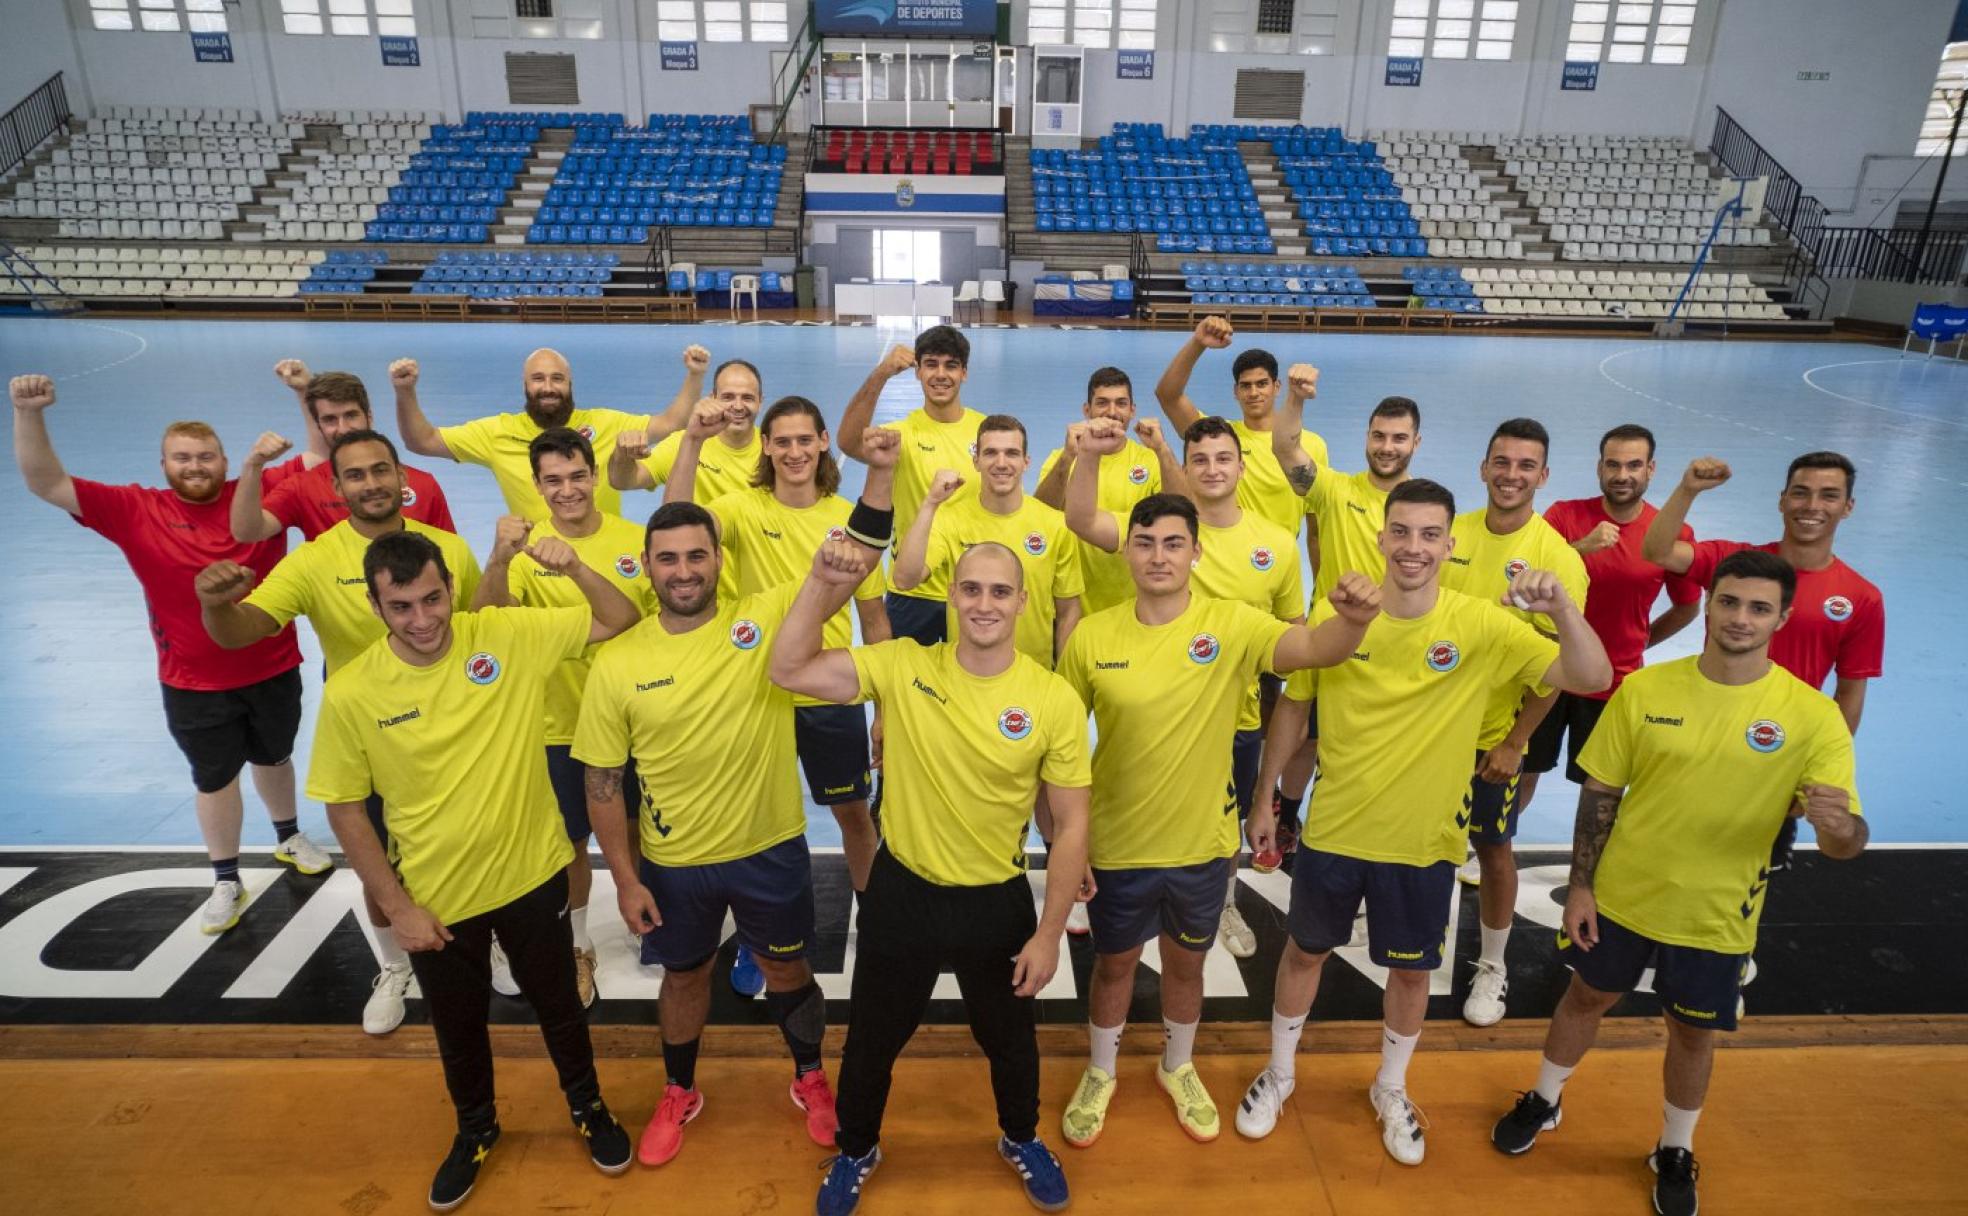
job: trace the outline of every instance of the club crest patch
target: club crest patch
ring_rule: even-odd
[[[1853,610],[1853,604],[1849,598],[1837,594],[1826,598],[1823,603],[1823,609],[1825,617],[1834,622],[1843,622],[1851,617]]]
[[[1264,546],[1254,546],[1250,554],[1250,563],[1254,569],[1260,572],[1268,572],[1275,563],[1275,554],[1271,548]]]
[[[1033,722],[1029,714],[1021,708],[1012,707],[1004,710],[999,716],[998,727],[1003,736],[1014,741],[1024,740],[1033,730]]]
[[[1751,724],[1746,731],[1746,741],[1751,748],[1760,753],[1772,753],[1780,749],[1785,743],[1786,735],[1782,726],[1773,720],[1767,719],[1759,719]]]
[[[1443,640],[1432,643],[1427,649],[1425,659],[1427,666],[1432,670],[1439,673],[1447,673],[1456,669],[1459,665],[1461,657],[1459,649],[1452,641]]]
[[[637,557],[632,554],[620,554],[615,560],[614,565],[618,574],[625,579],[635,579],[640,577],[641,571],[641,566]]]
[[[489,685],[498,679],[502,671],[502,666],[499,660],[489,652],[479,652],[470,656],[465,662],[465,673],[468,680],[479,685]]]
[[[1028,554],[1036,557],[1044,555],[1048,548],[1047,538],[1041,532],[1033,531],[1024,538],[1023,545]]]
[[[748,651],[757,647],[762,639],[762,630],[756,622],[749,619],[739,619],[732,624],[729,635],[732,643],[738,649]]]
[[[1188,646],[1187,653],[1191,661],[1199,665],[1206,665],[1215,661],[1220,653],[1220,642],[1213,634],[1201,633],[1194,636]]]

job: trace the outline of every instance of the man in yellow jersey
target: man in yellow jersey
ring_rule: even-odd
[[[1512,841],[1535,774],[1521,774],[1524,749],[1560,694],[1558,689],[1536,686],[1526,689],[1503,686],[1493,691],[1479,734],[1467,799],[1469,837],[1476,856],[1474,876],[1480,881],[1481,947],[1462,1015],[1474,1026],[1492,1026],[1506,1015],[1506,950],[1514,917],[1518,884]],[[1441,573],[1442,586],[1485,600],[1504,598],[1517,572],[1531,567],[1551,572],[1561,580],[1571,601],[1583,611],[1589,587],[1583,559],[1564,537],[1535,511],[1535,494],[1548,478],[1548,433],[1535,419],[1517,418],[1499,424],[1491,438],[1480,473],[1488,494],[1486,507],[1458,515],[1453,528],[1455,547]],[[1550,637],[1555,627],[1549,618],[1512,604],[1507,609]]]
[[[757,420],[762,403],[762,379],[756,366],[744,360],[733,359],[720,364],[712,378],[711,398],[726,412],[715,442],[700,445],[697,463],[697,501],[706,501],[749,488],[758,469],[762,450]],[[646,437],[631,435],[618,444],[608,469],[609,483],[619,490],[653,490],[665,487],[673,478],[683,442],[683,428],[671,432],[650,452]]]
[[[1511,1156],[1529,1151],[1539,1133],[1560,1125],[1562,1087],[1593,1043],[1601,1018],[1652,967],[1667,1032],[1663,1130],[1647,1162],[1655,1174],[1652,1208],[1663,1216],[1695,1216],[1698,1206],[1692,1139],[1714,1065],[1715,1031],[1735,1030],[1741,978],[1753,948],[1769,875],[1770,846],[1787,819],[1803,817],[1812,823],[1822,855],[1836,861],[1858,856],[1870,837],[1856,790],[1853,742],[1836,702],[1771,660],[1770,640],[1790,615],[1798,581],[1794,568],[1778,555],[1747,549],[1722,559],[1713,573],[1702,654],[1633,671],[1614,693],[1578,760],[1588,777],[1581,792],[1560,950],[1575,973],[1551,1020],[1536,1083],[1493,1128],[1492,1144]]]
[[[1060,1164],[1037,1136],[1039,1069],[1033,999],[1055,974],[1068,906],[1085,895],[1089,769],[1085,708],[1068,683],[1019,650],[1015,634],[1025,592],[1023,563],[1000,543],[982,542],[961,556],[951,586],[958,641],[926,647],[905,638],[862,648],[823,648],[824,626],[862,576],[840,541],[821,550],[773,649],[772,676],[784,688],[834,702],[873,700],[887,719],[883,845],[860,903],[850,1019],[841,1070],[839,1149],[816,1200],[817,1216],[849,1216],[881,1155],[878,1142],[894,1064],[921,1021],[941,971],[954,971],[975,1038],[989,1061],[1001,1135],[997,1151],[1022,1180],[1028,1199],[1045,1211],[1064,1209],[1070,1197]],[[1037,915],[1026,871],[1026,824],[1043,789],[1056,826],[1042,916]],[[862,541],[881,541],[885,523],[849,527]]]
[[[1075,632],[1058,669],[1093,714],[1097,730],[1088,838],[1096,892],[1088,905],[1096,956],[1089,1002],[1090,1061],[1061,1120],[1066,1142],[1087,1148],[1099,1137],[1117,1082],[1117,1055],[1133,992],[1136,966],[1147,942],[1158,941],[1165,1046],[1155,1078],[1174,1103],[1177,1122],[1191,1138],[1207,1143],[1221,1132],[1218,1112],[1191,1060],[1202,1009],[1204,956],[1216,937],[1241,842],[1230,743],[1259,671],[1282,672],[1346,662],[1379,609],[1380,588],[1360,574],[1345,575],[1330,596],[1340,612],[1315,630],[1281,621],[1269,607],[1209,596],[1196,586],[1203,556],[1196,506],[1183,496],[1162,494],[1134,505],[1123,549],[1136,591],[1132,601],[1088,617]],[[1118,446],[1113,422],[1103,422],[1087,439],[1087,454]],[[1083,465],[1075,481],[1095,480]],[[1224,435],[1224,447],[1235,454],[1234,436]]]
[[[1456,866],[1466,846],[1466,765],[1493,690],[1535,682],[1582,693],[1607,686],[1612,674],[1602,646],[1556,575],[1530,568],[1518,574],[1506,597],[1555,621],[1556,643],[1502,607],[1440,586],[1440,567],[1453,551],[1454,496],[1432,480],[1411,479],[1390,491],[1380,547],[1386,561],[1381,610],[1348,662],[1320,671],[1321,778],[1314,787],[1294,871],[1284,949],[1276,976],[1270,1063],[1249,1086],[1235,1119],[1241,1135],[1268,1136],[1294,1087],[1296,1048],[1331,950],[1350,941],[1356,912],[1366,902],[1369,958],[1387,970],[1380,1068],[1369,1093],[1387,1152],[1401,1164],[1420,1164],[1425,1147],[1418,1113],[1406,1095],[1406,1072],[1427,1012],[1428,973],[1442,965]],[[1248,829],[1254,849],[1270,845],[1277,816],[1262,801],[1252,811]],[[1318,604],[1310,621],[1317,626],[1337,611],[1331,604]]]
[[[843,535],[853,505],[839,495],[840,473],[820,409],[806,397],[790,396],[776,401],[759,421],[765,452],[747,488],[703,501],[717,521],[726,576],[720,579],[720,594],[730,598],[757,593],[801,578],[821,544]],[[854,890],[864,890],[878,839],[869,806],[871,748],[866,713],[861,707],[826,704],[804,696],[794,698],[795,741],[812,801],[830,808],[838,824]],[[706,403],[688,425],[665,502],[700,501],[695,468],[696,453],[709,446],[718,405]],[[853,600],[864,643],[873,644],[891,637],[883,602],[884,579],[878,561],[855,591]],[[845,606],[828,624],[828,645],[851,645],[854,628]],[[883,454],[895,447],[893,436],[880,440]]]
[[[1143,420],[1137,427],[1140,442],[1125,439],[1125,430],[1136,418],[1129,377],[1117,367],[1102,367],[1090,375],[1086,400],[1082,407],[1085,420],[1069,424],[1063,446],[1050,452],[1040,466],[1040,483],[1032,496],[1044,504],[1065,511],[1069,479],[1081,454],[1080,441],[1091,421],[1108,418],[1122,427],[1124,448],[1115,458],[1101,462],[1097,509],[1125,516],[1137,501],[1164,490],[1164,465],[1175,460],[1156,420]],[[1081,557],[1084,612],[1089,614],[1118,604],[1133,596],[1133,586],[1125,560],[1117,553],[1082,546]]]
[[[535,541],[530,555],[579,585],[589,603],[569,608],[455,610],[454,583],[437,542],[420,532],[400,531],[376,539],[364,554],[362,572],[373,608],[389,634],[342,667],[325,683],[306,793],[325,803],[345,856],[383,908],[399,944],[407,950],[428,1008],[459,1129],[434,1177],[427,1202],[444,1212],[464,1201],[498,1135],[488,1015],[491,937],[496,931],[535,1014],[575,1125],[595,1166],[619,1174],[633,1160],[629,1138],[602,1102],[565,919],[570,846],[554,806],[544,758],[546,687],[562,662],[635,624],[636,607],[555,536]],[[382,798],[392,840],[386,855],[362,805],[372,790]]]
[[[1184,435],[1184,464],[1181,475],[1197,507],[1201,551],[1194,571],[1194,587],[1208,597],[1244,603],[1290,625],[1303,621],[1305,597],[1292,534],[1238,505],[1238,489],[1245,470],[1238,437],[1227,421],[1213,416],[1197,419]],[[1238,710],[1231,749],[1232,785],[1238,816],[1248,815],[1263,733],[1258,692],[1259,674],[1254,673]],[[1096,509],[1089,487],[1092,472],[1078,472],[1069,487],[1068,520],[1086,547],[1110,552],[1123,550],[1124,518]],[[1235,903],[1235,867],[1227,877],[1219,928],[1227,952],[1240,959],[1256,952],[1256,937]],[[1090,424],[1089,446],[1104,449],[1118,441],[1109,423]]]
[[[429,537],[439,548],[466,596],[478,583],[479,567],[467,544],[453,533],[407,517],[403,512],[403,471],[391,440],[372,430],[353,430],[340,433],[329,453],[335,488],[345,504],[346,519],[287,554],[257,588],[250,569],[235,562],[217,562],[200,572],[196,584],[205,631],[222,648],[240,649],[276,635],[297,617],[308,617],[322,646],[327,674],[331,675],[385,636],[387,630],[369,606],[362,576],[363,556],[374,538],[406,531]],[[365,886],[365,902],[381,966],[363,1013],[363,1029],[372,1035],[388,1034],[403,1022],[411,962],[390,932],[384,911]],[[364,804],[378,838],[387,846],[389,839],[382,800],[372,791]]]
[[[962,396],[970,353],[969,341],[956,328],[941,324],[919,334],[913,349],[896,344],[865,380],[842,413],[837,433],[843,453],[863,461],[862,436],[873,423],[876,406],[890,380],[913,368],[924,404],[889,424],[902,435],[902,453],[895,475],[895,540],[899,543],[925,501],[936,472],[946,470],[960,473],[971,468],[978,427],[986,415],[963,405]],[[947,609],[942,599],[893,587],[887,594],[886,606],[893,634],[931,645],[947,640]]]
[[[1023,477],[1030,464],[1024,425],[1006,414],[984,418],[975,434],[977,491],[958,495],[967,479],[952,471],[940,469],[896,553],[893,573],[896,589],[936,599],[953,621],[958,608],[949,592],[957,560],[969,547],[989,540],[1016,552],[1024,570],[1024,600],[1016,631],[1019,650],[1050,669],[1080,617],[1081,573],[1077,542],[1060,511],[1024,494]]]
[[[652,445],[683,424],[701,386],[701,366],[709,356],[696,346],[686,352],[686,383],[664,411],[643,416],[610,409],[580,408],[576,406],[571,369],[565,357],[548,347],[533,351],[523,365],[524,411],[492,415],[440,428],[429,421],[418,401],[419,366],[414,359],[400,359],[390,364],[389,375],[395,393],[399,429],[406,447],[416,454],[487,466],[493,472],[509,512],[542,523],[548,517],[547,507],[534,488],[528,446],[541,431],[558,426],[571,427],[590,441],[599,460],[608,461],[620,436],[640,434]],[[621,513],[620,493],[610,485],[596,489],[596,505],[607,514]]]
[[[502,517],[471,607],[565,607],[586,602],[575,583],[524,553],[530,532],[558,537],[573,549],[580,561],[630,599],[642,616],[655,609],[654,595],[642,569],[643,530],[625,519],[600,512],[595,505],[597,474],[592,446],[579,433],[562,426],[543,431],[528,447],[537,489],[551,512],[544,528],[518,516]],[[575,856],[568,868],[568,913],[575,955],[577,984],[584,1008],[594,1002],[596,954],[586,922],[593,872],[587,848],[591,835],[583,766],[569,755],[593,650],[562,664],[547,684],[546,761],[550,781]],[[495,991],[518,995],[510,970],[495,940],[493,962]],[[636,777],[632,767],[625,778],[627,791],[634,794]]]

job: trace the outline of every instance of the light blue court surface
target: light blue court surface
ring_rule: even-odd
[[[1968,842],[1965,605],[1968,595],[1968,535],[1959,522],[1968,481],[1968,365],[1858,345],[1252,334],[1237,341],[1321,366],[1321,395],[1308,416],[1344,470],[1359,468],[1366,413],[1381,396],[1401,392],[1422,403],[1424,440],[1413,471],[1448,484],[1467,507],[1483,501],[1476,473],[1489,430],[1505,416],[1534,415],[1553,431],[1553,476],[1539,502],[1592,494],[1596,437],[1615,423],[1643,421],[1661,440],[1653,500],[1663,499],[1689,458],[1710,453],[1731,462],[1736,479],[1702,499],[1692,521],[1699,535],[1766,541],[1780,534],[1776,503],[1788,459],[1811,448],[1841,449],[1858,463],[1857,510],[1840,532],[1839,553],[1883,588],[1890,610],[1886,672],[1870,693],[1859,743],[1861,788],[1877,841]],[[668,401],[679,381],[681,347],[701,341],[719,358],[744,357],[765,369],[767,396],[800,392],[835,417],[889,342],[912,339],[906,328],[177,322],[0,321],[0,376],[43,371],[59,381],[50,429],[72,474],[160,485],[156,438],[170,419],[210,420],[237,461],[263,428],[300,434],[295,401],[270,371],[282,356],[364,376],[385,430],[395,431],[385,367],[396,356],[420,359],[424,408],[440,424],[519,406],[521,359],[536,346],[553,345],[572,359],[579,404],[641,409]],[[0,845],[197,843],[186,767],[165,732],[139,591],[114,548],[30,496],[11,472],[0,477],[9,594],[0,601]],[[1132,373],[1144,412],[1153,414],[1152,385],[1182,336],[1170,332],[974,329],[968,404],[1023,417],[1041,458],[1077,414],[1088,371],[1110,362]],[[465,535],[483,553],[501,506],[490,474],[473,466],[436,466]],[[1554,780],[1527,815],[1523,838],[1535,843],[1569,842],[1573,792]],[[1207,355],[1191,387],[1198,404],[1232,413],[1231,353]],[[893,380],[880,415],[894,418],[919,403],[913,378]],[[1696,627],[1655,651],[1655,658],[1691,653],[1700,634]],[[272,841],[263,813],[249,805],[247,842]],[[815,843],[838,842],[830,814],[814,808]],[[304,807],[303,826],[325,828],[320,807]],[[637,515],[657,505],[651,494],[629,507]],[[860,484],[860,466],[848,463],[848,490]]]

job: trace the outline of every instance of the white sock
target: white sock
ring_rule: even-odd
[[[1107,1029],[1089,1022],[1090,1064],[1111,1076],[1116,1075],[1118,1050],[1123,1034],[1125,1023]]]
[[[1555,1106],[1559,1104],[1564,1085],[1575,1070],[1576,1066],[1566,1067],[1555,1064],[1547,1057],[1541,1057],[1539,1075],[1535,1091],[1549,1103]]]
[[[1419,1031],[1412,1035],[1400,1035],[1384,1024],[1381,1051],[1381,1063],[1375,1081],[1376,1087],[1405,1090],[1405,1074],[1419,1037]]]
[[[1481,960],[1502,968],[1505,964],[1506,950],[1511,931],[1509,927],[1493,929],[1484,924],[1481,928]]]
[[[1161,1068],[1166,1072],[1172,1072],[1191,1061],[1198,1022],[1176,1023],[1165,1018],[1163,1023],[1165,1032],[1165,1046]]]
[[[1225,907],[1226,911],[1235,907],[1235,899],[1238,882],[1238,876],[1234,865],[1228,883],[1228,892]]]
[[[1281,1078],[1289,1081],[1295,1079],[1295,1062],[1300,1037],[1306,1021],[1306,1016],[1288,1017],[1274,1011],[1271,1021],[1271,1054],[1269,1068]]]
[[[377,930],[376,945],[382,964],[386,967],[405,966],[409,965],[409,956],[397,941],[392,930],[386,926]]]
[[[592,951],[594,947],[588,931],[586,918],[587,908],[583,906],[569,908],[569,917],[574,949],[579,950]]]
[[[1664,1102],[1664,1124],[1659,1143],[1661,1147],[1679,1148],[1692,1151],[1692,1139],[1701,1108],[1686,1110]]]

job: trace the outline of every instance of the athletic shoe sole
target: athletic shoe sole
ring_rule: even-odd
[[[1193,1129],[1182,1119],[1176,1095],[1167,1082],[1158,1064],[1155,1068],[1157,1084],[1170,1098],[1175,1111],[1178,1125],[1191,1139],[1199,1143],[1211,1143],[1221,1135],[1221,1117],[1219,1109],[1217,1133],[1203,1135]]]
[[[1492,1146],[1500,1152],[1510,1156],[1519,1156],[1529,1152],[1536,1145],[1536,1135],[1556,1129],[1562,1121],[1562,1107],[1557,1107],[1550,1118],[1540,1126],[1537,1133],[1523,1147],[1515,1149],[1506,1148],[1491,1140]]]
[[[312,869],[306,868],[292,855],[276,852],[272,855],[276,861],[291,867],[302,875],[313,876],[331,871],[334,867],[332,861],[325,865]]]

